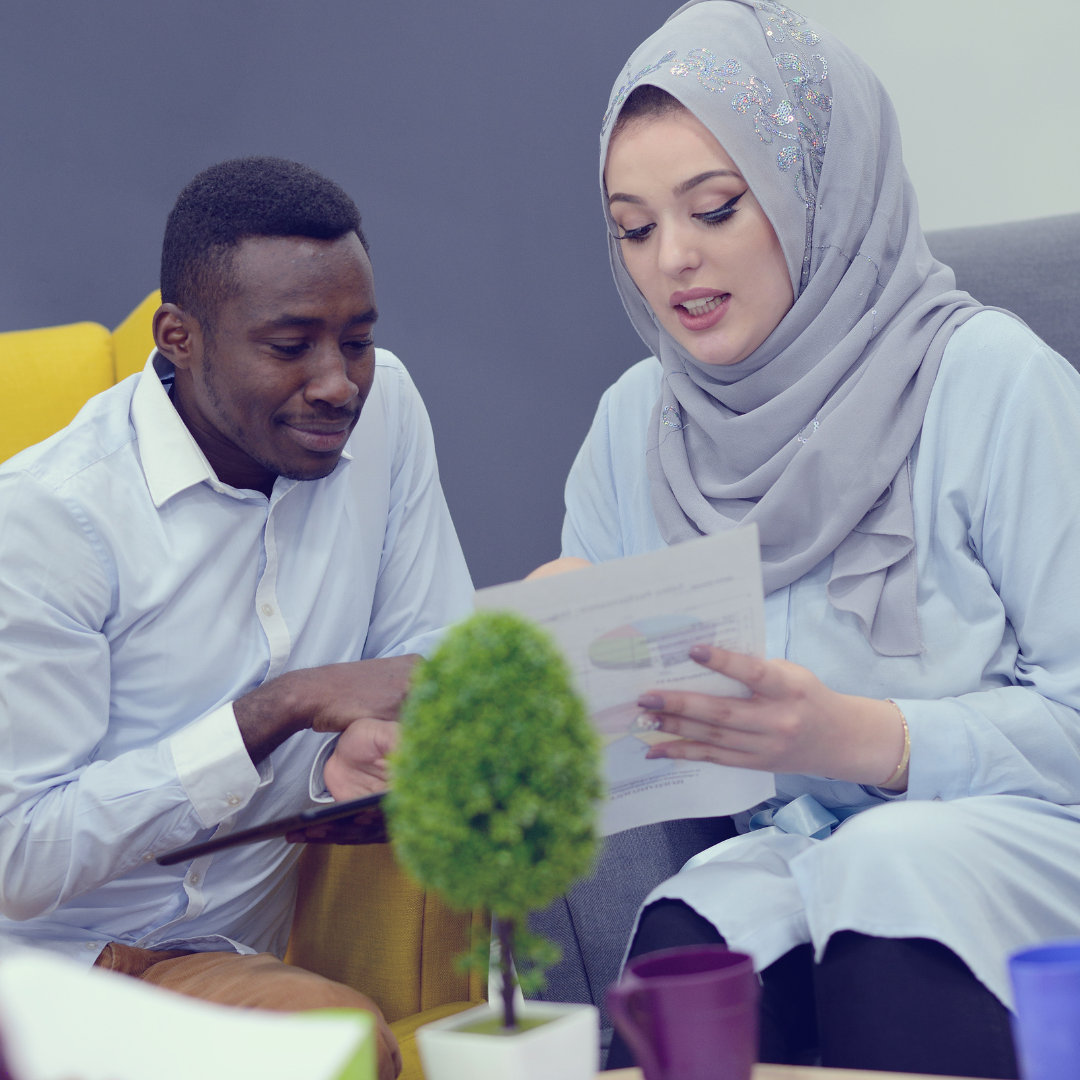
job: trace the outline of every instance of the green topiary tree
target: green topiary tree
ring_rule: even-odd
[[[401,716],[401,741],[391,760],[392,783],[385,805],[390,833],[399,862],[417,882],[440,893],[451,907],[464,911],[480,906],[490,911],[499,944],[504,1027],[515,1028],[512,956],[520,985],[527,993],[543,985],[543,970],[559,958],[558,948],[526,931],[527,914],[546,906],[591,868],[596,847],[595,812],[602,790],[599,744],[561,654],[545,632],[516,613],[483,611],[452,627],[432,657],[418,663]],[[465,962],[487,965],[486,945]]]

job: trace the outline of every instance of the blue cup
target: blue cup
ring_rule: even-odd
[[[1015,1001],[1013,1028],[1022,1080],[1076,1080],[1080,1075],[1080,939],[1049,943],[1016,953],[1008,960]]]

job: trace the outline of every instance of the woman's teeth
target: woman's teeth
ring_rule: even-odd
[[[691,315],[700,315],[715,309],[722,301],[724,294],[710,297],[692,300],[684,301],[682,305]]]

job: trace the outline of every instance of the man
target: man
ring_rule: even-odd
[[[241,846],[165,869],[154,856],[180,844],[233,831],[321,801],[380,791],[411,663],[448,624],[471,610],[472,584],[442,495],[427,414],[401,362],[372,344],[376,310],[371,267],[356,207],[340,188],[302,165],[266,158],[226,162],[200,173],[182,192],[168,219],[162,253],[162,304],[153,318],[156,349],[143,372],[91,400],[68,427],[0,468],[0,933],[210,1000],[275,1008],[353,1005],[379,1011],[362,994],[280,963],[290,924],[298,847],[277,841]],[[393,1077],[400,1066],[395,1042],[380,1015],[380,1076]]]

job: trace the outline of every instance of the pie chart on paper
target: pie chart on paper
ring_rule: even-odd
[[[686,660],[689,646],[699,642],[711,642],[717,625],[703,621],[692,615],[672,614],[647,617],[615,628],[594,639],[588,647],[588,657],[591,664],[600,669],[613,670],[641,669],[653,666],[669,666]]]

